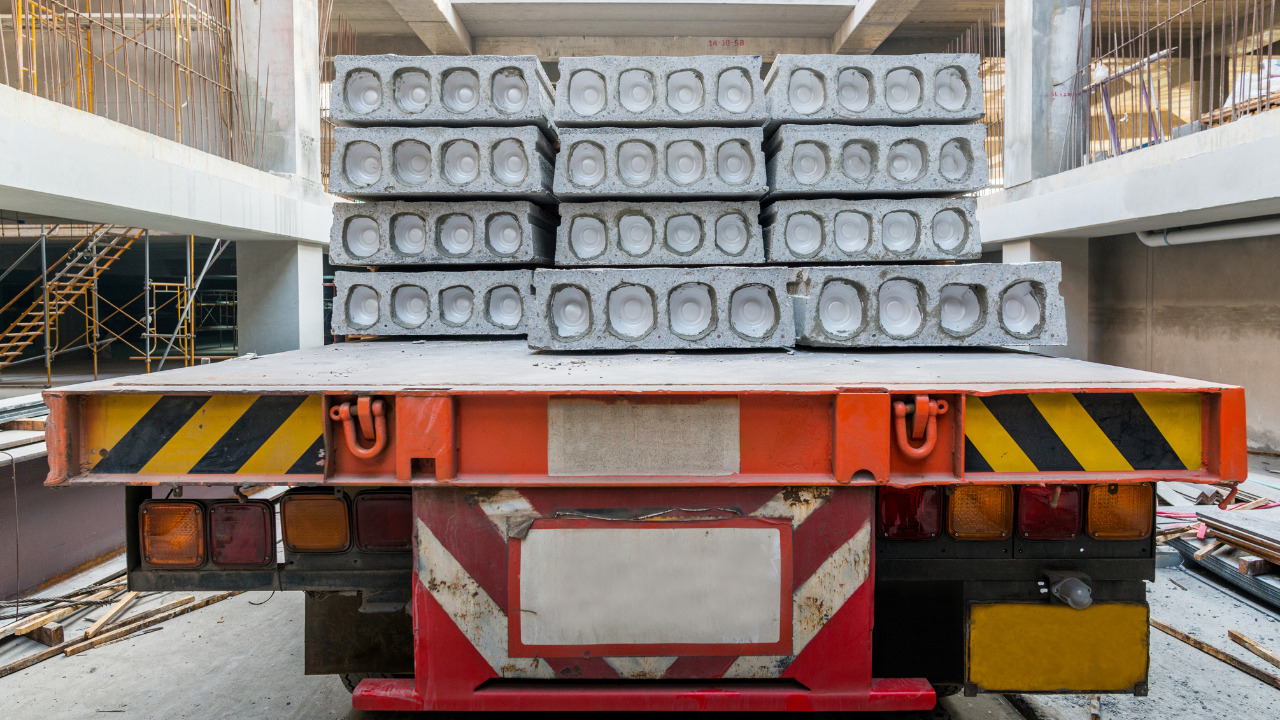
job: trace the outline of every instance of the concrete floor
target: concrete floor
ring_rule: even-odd
[[[60,656],[0,680],[0,717],[17,720],[67,720],[111,715],[132,718],[387,718],[395,715],[373,715],[351,711],[348,693],[336,677],[302,675],[303,596],[299,593],[247,593],[164,623],[163,630],[105,646],[68,658]],[[1103,699],[1103,718],[1200,718],[1214,715],[1239,720],[1272,720],[1280,703],[1280,692],[1164,634],[1152,630],[1151,696],[1144,698],[1109,696]],[[1226,629],[1238,629],[1269,648],[1280,648],[1280,617],[1185,569],[1162,569],[1148,592],[1154,616],[1271,672],[1277,671],[1227,640]],[[952,717],[958,720],[1020,720],[1004,697],[986,696],[975,699],[948,698],[932,713],[886,714],[879,717],[912,720]],[[1045,720],[1088,718],[1082,696],[1025,697]]]
[[[45,389],[47,378],[43,361],[38,360],[6,368],[0,374],[0,399],[38,393]],[[92,360],[87,356],[56,358],[52,366],[53,374],[53,387],[89,382],[94,380]],[[104,356],[99,360],[98,379],[107,379],[139,374],[145,370],[143,361],[111,360]],[[181,367],[181,358],[175,366],[172,357],[166,364],[166,368]]]

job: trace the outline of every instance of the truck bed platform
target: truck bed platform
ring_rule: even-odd
[[[263,356],[248,356],[209,365],[80,384],[51,391],[53,395],[121,393],[324,393],[377,394],[410,391],[478,392],[627,393],[641,392],[722,393],[751,392],[825,393],[851,389],[982,393],[1041,390],[1139,390],[1189,392],[1225,389],[1228,385],[1094,363],[1009,350],[927,352],[823,350],[655,353],[534,353],[522,340],[503,341],[389,341],[340,344]]]

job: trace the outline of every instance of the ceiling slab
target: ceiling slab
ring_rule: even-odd
[[[455,0],[453,6],[472,35],[476,37],[512,36],[529,37],[601,36],[624,37],[692,36],[726,38],[749,37],[831,37],[834,28],[846,18],[855,3],[851,0],[738,0],[618,2],[576,2],[528,0]]]

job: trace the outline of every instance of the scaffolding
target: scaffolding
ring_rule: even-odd
[[[259,168],[265,139],[266,109],[269,74],[261,83],[255,57],[237,40],[261,23],[261,5],[234,3],[227,0],[8,0],[11,12],[0,25],[0,80],[9,86],[244,164]],[[256,7],[254,18],[241,15],[240,7]]]
[[[43,359],[47,385],[52,383],[52,360],[62,354],[85,349],[91,352],[95,380],[99,373],[99,350],[118,341],[132,352],[128,359],[142,361],[146,372],[162,369],[169,360],[189,367],[204,358],[225,359],[226,355],[197,356],[196,337],[200,329],[235,330],[235,290],[216,290],[204,298],[199,288],[207,272],[230,244],[216,239],[198,276],[195,272],[195,237],[185,236],[185,276],[179,281],[154,281],[151,270],[151,237],[142,229],[102,225],[90,226],[65,254],[50,263],[47,255],[50,236],[67,237],[76,226],[42,226],[34,243],[0,275],[1,281],[38,250],[42,273],[0,307],[0,315],[18,307],[17,317],[0,332],[0,369]],[[144,247],[143,291],[118,304],[99,293],[99,278],[141,237]],[[61,321],[65,316],[83,320],[83,325],[72,338],[64,335]],[[42,339],[42,354],[21,359],[25,351]]]

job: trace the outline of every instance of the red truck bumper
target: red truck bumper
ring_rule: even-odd
[[[870,676],[874,572],[871,535],[874,490],[869,488],[753,488],[646,490],[534,488],[496,492],[459,489],[422,489],[413,491],[418,560],[413,595],[415,678],[367,679],[358,686],[352,703],[360,710],[594,710],[850,711],[930,709],[935,693],[924,679],[880,679]],[[572,612],[556,620],[554,604],[572,604],[579,599],[592,607],[672,603],[691,615],[710,610],[705,618],[682,619],[677,608],[668,620],[645,626],[608,616],[579,623]],[[764,591],[759,636],[745,637],[740,625],[756,617],[726,619],[722,638],[717,636],[716,594],[737,583],[782,590],[776,597]],[[593,555],[601,559],[607,582],[591,569],[565,570],[562,557],[547,552]],[[629,577],[655,575],[674,579],[643,599],[648,583],[613,593]],[[662,558],[653,550],[671,538],[689,551]],[[749,551],[763,540],[770,550],[759,563]],[[546,566],[577,579],[537,577]],[[693,575],[682,572],[689,562],[699,563]],[[596,640],[577,642],[580,633]]]

